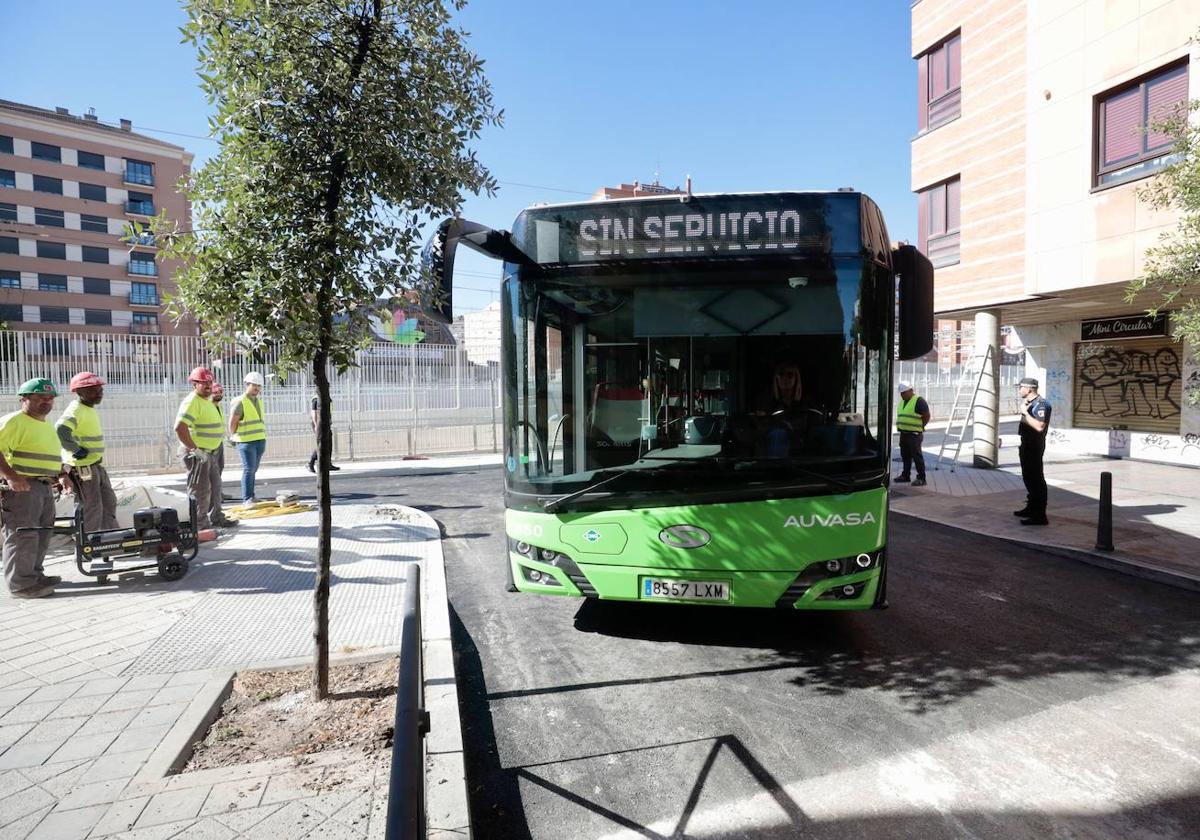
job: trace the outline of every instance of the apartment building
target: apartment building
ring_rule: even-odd
[[[912,4],[912,53],[918,68],[918,133],[912,143],[912,187],[918,198],[919,244],[937,268],[935,306],[939,318],[975,320],[976,354],[999,356],[1001,325],[1008,326],[1007,350],[1025,350],[1027,374],[1038,378],[1054,409],[1049,445],[1072,451],[1200,465],[1200,409],[1187,405],[1186,389],[1200,387],[1197,349],[1172,342],[1170,312],[1155,320],[1144,315],[1153,298],[1125,302],[1127,282],[1143,273],[1146,250],[1179,221],[1172,213],[1155,211],[1137,197],[1138,189],[1174,159],[1170,139],[1152,129],[1154,121],[1200,96],[1197,68],[1200,48],[1188,40],[1200,32],[1200,0],[918,0]],[[976,464],[994,465],[996,452],[995,380],[986,375],[981,411],[976,414]]]
[[[10,330],[86,334],[197,334],[194,321],[173,325],[163,314],[163,298],[175,290],[171,265],[159,260],[152,236],[144,235],[134,244],[127,237],[129,222],[145,221],[162,210],[186,224],[191,220],[188,203],[175,186],[189,169],[194,155],[181,147],[136,133],[129,120],[121,120],[119,127],[104,124],[93,114],[73,115],[63,108],[51,110],[0,100],[0,318]],[[68,355],[72,350],[63,346],[56,355]]]

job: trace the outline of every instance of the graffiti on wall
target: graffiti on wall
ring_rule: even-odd
[[[1177,425],[1181,413],[1180,398],[1182,379],[1179,355],[1174,347],[1149,345],[1143,342],[1106,344],[1082,344],[1078,346],[1075,409],[1077,423],[1126,425],[1130,428],[1157,431],[1172,431],[1171,424]]]

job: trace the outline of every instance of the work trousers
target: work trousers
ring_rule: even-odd
[[[1048,488],[1045,480],[1043,459],[1045,450],[1045,439],[1032,440],[1027,438],[1019,446],[1019,456],[1022,478],[1027,491],[1026,510],[1034,517],[1045,516],[1048,502]]]
[[[187,491],[195,497],[197,510],[196,530],[200,530],[212,527],[213,521],[223,520],[221,481],[221,462],[219,449],[207,453],[209,457],[203,460],[190,454],[184,456],[184,465],[188,468]]]
[[[901,457],[903,466],[902,471],[903,476],[910,476],[911,467],[915,462],[917,478],[924,479],[926,474],[922,447],[923,441],[923,433],[901,431],[899,437]]]
[[[30,489],[21,493],[7,488],[0,492],[0,508],[2,512],[3,561],[5,579],[10,593],[37,587],[44,572],[44,563],[51,535],[50,530],[16,532],[19,527],[53,527],[55,518],[55,503],[51,487],[45,483],[30,479]]]
[[[117,501],[106,469],[100,464],[94,464],[88,467],[76,468],[79,474],[80,498],[83,514],[84,530],[89,533],[101,530],[118,529],[116,514]],[[89,477],[83,478],[86,473]]]
[[[256,473],[258,469],[266,447],[266,439],[256,441],[239,443],[237,447],[243,467],[241,481],[242,500],[246,502],[255,497],[255,485]]]

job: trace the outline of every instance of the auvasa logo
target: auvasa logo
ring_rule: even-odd
[[[835,513],[827,515],[818,514],[794,516],[789,516],[785,522],[784,527],[810,528],[817,527],[837,527],[866,525],[876,523],[876,519],[873,514],[869,512],[864,513],[852,512],[844,515]]]

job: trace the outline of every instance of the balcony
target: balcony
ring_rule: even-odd
[[[161,304],[157,293],[131,292],[128,298],[129,305],[138,306],[157,307]]]
[[[129,332],[133,335],[160,335],[159,323],[135,322],[129,325]]]
[[[152,261],[132,260],[128,263],[127,270],[128,276],[151,277],[158,277],[157,265]]]
[[[140,201],[135,201],[131,200],[126,202],[126,213],[133,215],[152,216],[156,213],[152,202]]]
[[[152,173],[142,172],[126,168],[123,179],[126,184],[131,184],[147,186],[154,186],[154,179]]]

